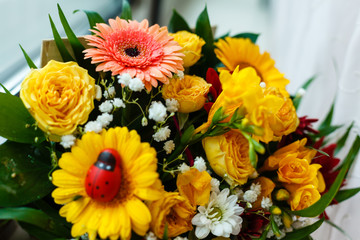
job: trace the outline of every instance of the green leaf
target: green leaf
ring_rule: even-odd
[[[251,42],[256,43],[257,39],[260,34],[253,33],[249,33],[245,32],[247,33],[242,33],[232,36],[235,38],[247,38],[251,40]]]
[[[32,145],[16,143],[8,141],[0,146],[0,207],[10,207],[23,205],[34,201],[40,199],[49,193],[54,188],[48,177],[48,173],[51,169],[50,162],[50,154],[47,150],[34,147]]]
[[[338,192],[335,197],[335,198],[337,202],[341,202],[346,200],[357,194],[360,190],[360,186],[359,188],[347,189],[338,191]]]
[[[251,165],[255,168],[257,167],[257,156],[253,145],[251,141],[249,143],[249,156]]]
[[[341,185],[343,180],[357,155],[360,148],[360,138],[358,135],[355,140],[344,161],[340,171],[334,182],[327,193],[322,196],[318,201],[309,207],[305,209],[297,211],[292,212],[294,215],[306,217],[313,217],[317,216],[322,213],[325,209],[331,202],[336,195]]]
[[[333,116],[335,101],[334,101],[326,117],[322,123],[320,125],[318,129],[320,130],[318,131],[321,131],[330,127],[331,125],[332,118]]]
[[[311,225],[308,226],[300,229],[295,230],[292,232],[287,233],[286,236],[281,240],[301,240],[305,237],[309,235],[313,232],[320,227],[324,220],[324,218],[321,219]]]
[[[173,13],[169,23],[168,26],[168,31],[172,33],[174,33],[183,30],[190,32],[192,32],[185,19],[174,9],[173,8]]]
[[[132,14],[131,7],[128,1],[126,0],[122,0],[122,12],[120,18],[127,20],[132,20]]]
[[[189,113],[183,113],[177,112],[177,117],[179,122],[179,126],[180,130],[182,130],[189,117]]]
[[[4,93],[0,93],[0,136],[12,141],[24,143],[35,143],[37,138],[37,142],[42,142],[45,138],[44,134],[40,129],[35,130],[34,126],[35,122],[33,118],[25,107],[23,103],[20,98],[9,94]]]
[[[182,145],[187,145],[187,144],[190,140],[193,135],[195,129],[193,125],[192,125],[188,127],[185,131],[181,137],[181,140],[180,141]]]
[[[350,132],[354,124],[354,122],[352,122],[350,126],[347,129],[343,136],[338,140],[336,144],[337,144],[337,145],[334,152],[335,155],[344,147],[347,140]]]
[[[266,227],[262,234],[259,238],[254,238],[254,240],[265,240],[267,239],[267,235],[270,229],[271,224],[269,223]]]
[[[168,223],[166,222],[164,231],[163,238],[161,239],[165,240],[168,240]]]
[[[62,58],[64,62],[73,61],[75,61],[65,46],[64,42],[62,40],[60,35],[57,30],[55,25],[50,15],[49,14],[49,18],[52,31],[55,43]]]
[[[8,91],[4,85],[0,83],[0,85],[4,90],[6,94],[10,94],[11,95],[10,91]]]
[[[296,95],[293,99],[293,104],[295,108],[296,110],[300,104],[302,99],[302,95]],[[314,76],[309,79],[302,85],[300,89],[302,89],[306,90],[314,80],[315,80],[316,76]]]
[[[19,222],[20,226],[32,237],[33,237],[38,240],[67,240],[59,238],[60,236],[45,230],[37,226],[24,222]]]
[[[274,219],[273,215],[271,213],[270,218],[270,222],[271,228],[275,235],[279,237],[281,234],[281,232],[279,228]]]
[[[76,13],[81,11],[85,13],[87,16],[90,28],[90,29],[94,29],[97,23],[105,23],[104,19],[102,18],[100,14],[94,11],[84,10],[78,10],[80,9],[76,10],[72,13]]]
[[[333,126],[325,126],[321,129],[319,129],[319,133],[315,135],[315,137],[320,138],[324,136],[326,136],[332,133],[338,129],[342,127],[342,125],[337,125]]]
[[[29,67],[33,69],[37,69],[36,65],[34,63],[23,48],[22,47],[19,43],[19,45],[20,47],[26,60]]]
[[[60,19],[61,22],[67,36],[70,44],[74,53],[76,60],[80,66],[81,66],[85,67],[84,54],[82,53],[85,49],[72,30],[61,8],[59,4],[58,5],[58,11]]]
[[[329,220],[326,220],[324,221],[330,225],[335,228],[343,234],[344,234],[345,237],[349,240],[353,239],[340,227],[334,223]]]

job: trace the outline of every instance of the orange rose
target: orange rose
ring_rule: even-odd
[[[310,164],[306,159],[302,159],[298,158],[294,155],[289,155],[282,159],[279,164],[278,175],[279,181],[287,183],[302,184],[308,184],[317,181],[317,174],[322,165],[318,164]]]
[[[264,177],[260,177],[256,179],[255,178],[254,183],[259,183],[261,186],[261,190],[260,194],[257,199],[252,205],[253,208],[257,208],[261,207],[261,203],[262,199],[268,197],[271,199],[271,194],[275,187],[275,183],[268,178]]]
[[[306,145],[307,140],[308,139],[304,138],[301,140],[299,140],[292,143],[284,147],[279,149],[272,155],[268,158],[266,160],[263,167],[262,166],[261,171],[270,171],[278,169],[279,165],[279,162],[284,158],[289,155],[292,155],[297,158],[306,159],[310,164],[312,159],[316,154],[316,150],[307,148],[305,145]]]
[[[221,135],[214,137],[209,137],[204,139],[202,143],[208,160],[212,168],[216,174],[224,178],[229,184],[234,186],[239,185],[245,184],[247,182],[248,178],[255,170],[252,166],[250,162],[249,155],[249,147],[247,139],[240,133],[233,130]]]
[[[206,82],[203,78],[196,76],[185,75],[183,79],[176,78],[172,78],[168,84],[164,85],[162,95],[164,99],[175,99],[179,102],[180,106],[178,112],[184,113],[188,113],[200,110],[204,106],[206,99],[207,94],[211,85]]]
[[[292,211],[305,209],[306,208],[310,206],[319,200],[321,196],[316,186],[312,185],[313,184],[304,185],[290,184],[284,185],[291,194],[289,199],[288,202],[290,204],[291,208]]]
[[[152,218],[152,220],[150,225],[151,229],[158,238],[162,239],[164,234],[164,230],[167,223],[168,231],[168,237],[175,237],[181,234],[192,230],[191,220],[195,214],[195,209],[187,200],[177,192],[166,192],[161,199],[152,202],[148,205]]]
[[[177,178],[177,187],[181,195],[185,197],[189,201],[192,206],[201,205],[205,205],[209,201],[211,186],[211,176],[205,171],[201,172],[195,168],[193,168],[184,173],[180,173]]]

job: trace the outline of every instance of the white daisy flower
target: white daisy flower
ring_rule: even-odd
[[[208,204],[204,206],[199,206],[198,209],[199,213],[194,216],[192,220],[192,224],[196,226],[195,233],[196,237],[200,239],[206,238],[210,232],[216,236],[226,237],[230,237],[230,234],[236,235],[240,232],[242,225],[242,218],[239,216],[243,213],[244,209],[237,204],[237,195],[232,195],[228,196],[230,192],[229,188],[225,188],[218,194],[212,191]]]

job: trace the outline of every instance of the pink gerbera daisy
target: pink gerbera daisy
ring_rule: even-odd
[[[178,73],[178,71],[183,71],[182,60],[181,46],[169,35],[166,27],[159,27],[159,25],[148,26],[148,21],[144,20],[140,22],[128,20],[129,21],[118,18],[109,20],[109,25],[102,23],[96,24],[96,29],[91,31],[96,35],[85,36],[89,46],[96,47],[85,50],[85,58],[92,58],[92,63],[100,63],[95,70],[100,71],[111,71],[113,75],[128,73],[132,78],[136,77],[142,80],[145,85],[146,89],[150,91],[152,87],[158,87],[158,81],[167,84],[173,73]]]

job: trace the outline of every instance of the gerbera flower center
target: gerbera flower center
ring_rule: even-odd
[[[136,46],[133,48],[129,48],[125,49],[126,56],[127,55],[131,57],[136,57],[141,54],[140,53],[140,52]]]

